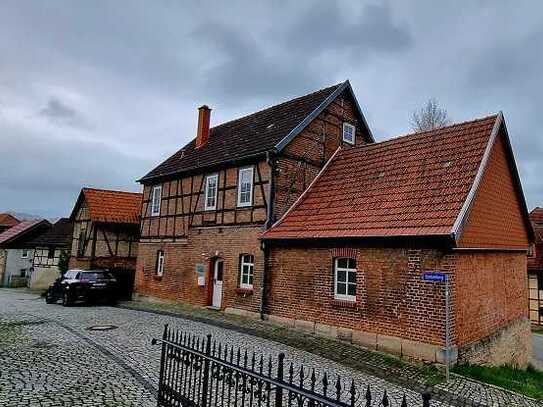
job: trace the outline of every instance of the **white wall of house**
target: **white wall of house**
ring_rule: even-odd
[[[60,276],[60,272],[58,268],[59,259],[63,250],[62,248],[52,248],[51,250],[47,247],[37,247],[34,252],[33,270],[29,282],[29,287],[33,289],[45,289]]]
[[[32,271],[34,253],[34,249],[14,249],[10,248],[4,250],[6,254],[4,262],[5,262],[3,277],[2,282],[2,286],[26,286],[26,282]]]

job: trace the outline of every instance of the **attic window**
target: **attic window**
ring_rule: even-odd
[[[344,122],[346,123],[343,123],[343,132],[342,130],[343,137],[343,141],[348,143],[351,144],[355,144],[355,128],[356,127],[349,123]]]

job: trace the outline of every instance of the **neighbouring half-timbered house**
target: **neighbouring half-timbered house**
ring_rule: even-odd
[[[70,268],[91,269],[109,269],[117,278],[124,298],[130,297],[133,286],[135,268],[138,251],[139,230],[142,195],[138,193],[87,188],[82,188],[69,220],[73,223],[73,228],[70,263]]]
[[[532,324],[539,325],[543,325],[543,208],[537,207],[530,214],[535,236],[535,241],[529,250],[528,259],[529,302],[530,318]]]
[[[504,119],[501,114],[376,143],[339,150],[298,201],[263,237],[270,250],[268,269],[268,288],[264,311],[272,320],[316,333],[339,338],[374,349],[440,362],[445,361],[446,333],[445,282],[435,280],[448,278],[450,287],[449,324],[452,361],[497,365],[510,364],[525,366],[530,358],[531,340],[527,301],[528,289],[526,274],[527,252],[534,237]]]
[[[48,230],[52,226],[46,219],[37,219],[39,220],[25,221],[21,222],[0,234],[0,286],[13,287],[23,287],[27,286],[29,277],[32,273],[34,250],[34,246],[29,243],[32,239]]]
[[[350,85],[348,81],[280,104],[247,116],[210,128],[210,110],[206,105],[199,108],[196,138],[142,178],[144,190],[136,280],[136,290],[140,295],[223,309],[233,312],[258,314],[263,310],[262,291],[264,284],[266,250],[261,247],[260,234],[291,206],[312,181],[339,146],[349,147],[373,142],[373,138]]]
[[[38,235],[27,243],[34,251],[32,266],[32,270],[29,277],[28,286],[32,289],[45,289],[60,276],[59,263],[61,256],[68,256],[71,250],[72,238],[72,222],[67,218],[62,218],[57,221],[46,231]]]

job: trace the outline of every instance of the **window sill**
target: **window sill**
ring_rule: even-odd
[[[160,276],[155,274],[154,276],[153,274],[153,279],[157,281],[161,281],[163,277],[164,276]]]
[[[246,297],[250,295],[253,295],[253,288],[236,288],[236,293],[241,296]]]
[[[354,309],[358,307],[358,305],[357,301],[338,299],[334,298],[332,301],[332,305],[336,307],[343,308],[350,308]]]

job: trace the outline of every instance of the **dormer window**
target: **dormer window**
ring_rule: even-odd
[[[205,210],[216,210],[217,192],[218,178],[218,174],[213,174],[207,176],[205,180]]]
[[[349,123],[343,123],[343,132],[342,130],[343,137],[342,137],[344,142],[346,142],[350,144],[355,144],[355,126]]]
[[[152,190],[151,199],[151,216],[159,216],[160,214],[161,198],[161,185],[155,185]]]

